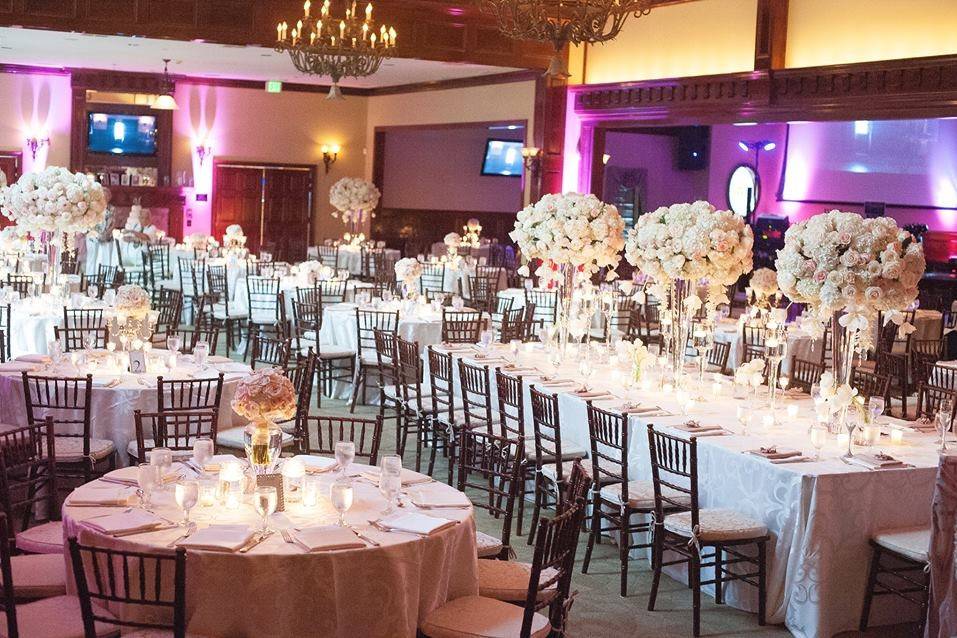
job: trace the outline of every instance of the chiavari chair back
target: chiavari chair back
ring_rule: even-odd
[[[217,407],[205,408],[206,409],[158,412],[145,412],[134,409],[135,449],[128,449],[131,459],[137,463],[146,462],[150,451],[157,447],[170,449],[175,457],[182,458],[191,456],[195,439],[212,439],[215,451],[219,412]]]
[[[523,384],[523,379],[521,375],[508,374],[497,367],[495,371],[496,389],[498,404],[498,415],[501,426],[500,435],[524,446],[526,441]]]
[[[148,252],[149,268],[153,278],[154,283],[162,280],[169,279],[171,275],[170,268],[170,249],[169,245],[165,243],[159,244],[151,244],[148,248]]]
[[[526,312],[526,308],[518,308],[513,310],[508,310],[503,313],[500,326],[500,342],[504,343],[508,343],[514,340],[526,341],[526,328],[524,320]]]
[[[376,350],[375,331],[380,330],[394,333],[398,330],[399,316],[398,311],[385,311],[356,308],[357,334],[357,350],[360,360],[373,364],[376,362]]]
[[[0,304],[0,340],[2,340],[3,351],[5,355],[2,361],[6,361],[6,357],[12,356],[11,306],[10,304]]]
[[[459,359],[458,363],[462,404],[464,409],[464,420],[465,428],[471,430],[481,430],[493,435],[496,422],[494,418],[488,366],[467,363],[464,359]]]
[[[53,416],[57,426],[56,437],[83,438],[83,456],[89,456],[91,433],[92,375],[74,378],[41,376],[23,372],[22,377],[27,417],[27,423],[31,425],[43,422],[47,416]]]
[[[464,289],[462,296],[468,299],[471,306],[487,311],[491,310],[496,298],[498,290],[498,276],[497,272],[493,275],[477,275],[468,277],[468,295],[464,294]]]
[[[856,367],[852,372],[851,387],[858,391],[858,395],[867,399],[874,396],[884,398],[888,393],[890,381],[889,377],[864,370]]]
[[[322,302],[328,304],[345,302],[348,284],[348,280],[344,279],[319,280],[316,284],[319,290]]]
[[[496,295],[490,310],[491,319],[493,326],[500,327],[503,318],[506,312],[512,309],[513,301],[512,297],[500,293]]]
[[[166,630],[175,638],[186,638],[186,548],[177,548],[171,556],[169,552],[153,553],[98,546],[85,541],[95,539],[91,532],[81,531],[80,541],[75,535],[68,539],[70,558],[86,636],[98,636],[97,626],[108,625],[146,630]],[[117,616],[102,610],[111,607],[121,606],[132,613],[128,616]]]
[[[183,296],[181,290],[161,289],[155,292],[154,304],[154,308],[158,313],[157,321],[155,329],[156,332],[164,332],[178,328],[181,322],[183,306]]]
[[[29,297],[31,292],[35,285],[35,281],[32,274],[18,274],[8,273],[7,275],[5,287],[9,288],[18,293],[21,298]]]
[[[524,291],[525,297],[525,306],[533,305],[535,309],[533,318],[546,324],[553,324],[557,321],[558,294],[558,290],[549,290],[527,289]]]
[[[453,311],[443,307],[442,312],[442,321],[441,338],[443,343],[461,343],[474,344],[479,342],[481,333],[486,323],[484,313],[480,311]]]
[[[756,359],[763,359],[765,356],[765,345],[766,329],[762,326],[745,323],[742,327],[743,352],[742,363],[746,363]]]
[[[180,289],[185,298],[195,299],[206,294],[206,260],[183,257],[178,257]]]
[[[432,411],[436,418],[443,421],[447,426],[451,427],[455,425],[455,419],[456,405],[454,389],[454,359],[451,353],[441,351],[430,345],[427,351],[429,363],[430,396]]]
[[[322,318],[321,301],[315,302],[292,300],[293,316],[293,335],[295,339],[298,352],[302,353],[307,348],[317,346]],[[310,298],[320,299],[319,295],[314,295]],[[316,289],[304,289],[312,292]]]
[[[8,535],[0,536],[9,548],[15,537],[15,521],[19,521],[21,529],[26,529],[38,521],[37,516],[43,513],[51,519],[58,516],[56,484],[55,428],[52,416],[47,416],[44,420],[33,424],[11,428],[0,433],[0,503],[9,523]]]
[[[317,253],[318,260],[322,265],[336,269],[338,268],[339,256],[339,247],[334,245],[320,245],[317,247],[318,255]]]
[[[441,293],[445,292],[444,287],[446,267],[446,263],[424,263],[422,266],[422,273],[419,281],[420,289],[420,293],[424,294],[431,293]]]
[[[374,252],[373,269],[374,267],[373,278],[374,283],[382,283],[395,284],[395,279],[394,270],[397,259],[382,250]]]
[[[221,405],[224,376],[222,372],[212,378],[196,378],[167,380],[162,376],[157,376],[157,411],[164,413],[219,409]]]
[[[729,368],[728,363],[730,358],[731,346],[730,342],[721,342],[715,341],[708,353],[708,359],[707,363],[715,369],[715,371],[723,375],[729,374]]]
[[[180,354],[193,354],[195,346],[199,343],[206,343],[209,347],[209,354],[213,354],[217,351],[218,341],[221,331],[220,326],[206,322],[200,322],[194,327],[178,327],[159,334],[160,343],[165,343],[165,339],[171,336],[179,336],[181,340]]]
[[[383,424],[381,415],[377,415],[371,418],[318,416],[308,416],[303,419],[304,431],[300,443],[300,453],[312,455],[334,455],[336,443],[340,441],[352,441],[355,445],[355,461],[377,466]]]
[[[950,401],[954,406],[951,416],[957,416],[957,368],[939,365],[929,366],[926,379],[918,387],[917,410],[917,417],[933,419],[945,401]]]
[[[284,318],[283,306],[280,290],[280,279],[275,277],[251,275],[246,277],[250,322],[262,325],[278,325]]]
[[[275,338],[256,332],[252,337],[251,357],[250,364],[254,371],[257,367],[276,367],[286,371],[288,367],[292,352],[291,339],[281,337]]]
[[[295,287],[296,298],[292,301],[306,304],[321,304],[321,292],[317,281],[317,284],[313,286],[303,287]]]
[[[318,358],[315,352],[310,347],[304,355],[300,355],[294,365],[287,368],[285,373],[292,383],[297,397],[296,412],[291,420],[279,423],[284,430],[292,430],[297,442],[304,434],[304,420],[309,412],[312,395],[313,383],[316,377],[318,362]]]
[[[105,349],[109,340],[108,330],[103,317],[104,309],[70,309],[63,307],[63,326],[54,326],[55,339],[63,339],[64,351],[69,352],[81,350],[86,347],[85,340],[92,339],[92,348]]]
[[[533,385],[530,389],[532,420],[534,430],[535,460],[537,466],[541,468],[548,462],[563,458],[562,451],[561,428],[558,393],[543,392]],[[566,480],[564,463],[556,463],[556,468],[555,482],[562,484]]]
[[[930,367],[936,364],[943,356],[946,349],[946,340],[942,339],[915,339],[911,341],[911,351],[910,353],[912,378],[915,386],[919,386],[928,376],[930,371]]]
[[[823,363],[801,359],[794,355],[791,360],[790,377],[789,385],[793,387],[798,387],[803,392],[810,394],[813,385],[820,383],[821,377],[825,371],[825,367]]]

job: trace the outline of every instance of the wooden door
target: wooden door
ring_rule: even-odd
[[[232,224],[240,224],[247,238],[247,249],[258,254],[261,242],[262,199],[263,191],[264,169],[260,167],[222,164],[214,167],[213,203],[212,212],[212,235],[219,241],[224,234],[226,227]]]
[[[312,168],[284,167],[265,169],[263,215],[264,243],[274,243],[276,247],[275,259],[292,262],[305,259],[307,247],[311,240],[312,196],[313,190],[313,172]]]
[[[2,171],[8,185],[16,182],[21,175],[22,167],[22,153],[17,151],[10,152],[6,151],[0,151],[0,171]],[[4,227],[13,223],[6,217],[0,214],[0,228]],[[2,184],[3,180],[0,180],[0,184]]]

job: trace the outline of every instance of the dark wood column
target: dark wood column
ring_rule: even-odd
[[[755,70],[784,69],[785,65],[789,0],[758,0],[755,48]]]
[[[567,80],[542,76],[536,80],[535,105],[535,118],[532,137],[532,145],[542,149],[541,161],[537,177],[533,179],[530,191],[531,202],[535,202],[544,194],[561,192],[562,186],[562,179],[565,121],[567,93]]]

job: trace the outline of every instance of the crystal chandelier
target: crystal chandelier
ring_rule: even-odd
[[[338,82],[343,77],[365,77],[377,72],[384,58],[391,57],[395,50],[396,32],[394,28],[381,24],[377,30],[372,18],[373,5],[367,4],[362,16],[357,11],[356,2],[345,0],[346,7],[344,18],[337,19],[330,14],[331,0],[324,0],[317,16],[311,15],[311,0],[306,0],[303,6],[304,14],[291,29],[285,20],[276,26],[277,36],[275,51],[288,51],[296,68],[302,73],[330,77],[333,82],[327,97],[331,99],[342,99]]]
[[[482,0],[483,8],[497,19],[500,32],[511,38],[552,43],[556,52],[547,71],[548,76],[569,77],[567,65],[561,57],[562,51],[567,44],[598,43],[614,39],[619,33],[627,17],[632,14],[638,17],[650,13],[651,0]]]

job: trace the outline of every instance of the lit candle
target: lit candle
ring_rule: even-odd
[[[389,41],[390,46],[394,46],[395,44],[396,37],[396,33],[395,29],[390,27],[389,32],[389,37],[390,43]]]
[[[373,8],[371,2],[366,6],[365,13],[365,18],[367,21],[371,21],[372,13]]]
[[[712,396],[716,397],[720,396],[722,391],[722,384],[715,380],[712,384]]]
[[[282,39],[282,24],[281,22],[277,24],[277,41],[281,41]]]
[[[305,465],[301,459],[293,458],[283,463],[282,470],[282,474],[284,482],[284,494],[287,494],[290,501],[298,501],[301,496],[301,490],[302,480],[305,475]]]
[[[303,6],[305,14],[305,17],[309,17],[311,5],[311,0],[306,0]]]
[[[316,37],[316,32],[314,31],[310,33],[310,45],[314,45]]]
[[[370,43],[373,48],[374,48],[376,43],[377,37],[375,33],[372,33],[370,37]]]
[[[789,418],[793,419],[797,417],[799,410],[799,405],[792,403],[787,406],[787,414]]]
[[[340,35],[339,33],[340,40],[344,39],[345,35],[345,21],[340,21]]]
[[[889,434],[891,443],[895,445],[899,445],[903,443],[904,435],[904,431],[901,429],[895,428],[890,430]]]
[[[765,429],[768,429],[774,426],[775,420],[773,414],[765,414],[762,418],[762,424]]]
[[[304,476],[302,488],[302,505],[305,507],[312,508],[317,506],[319,502],[319,489],[320,483],[317,476]]]
[[[367,38],[368,29],[368,25],[367,23],[363,23],[362,28],[362,38],[364,42]]]
[[[839,432],[836,437],[837,444],[839,448],[843,449],[847,448],[849,440],[849,434],[846,432]]]

